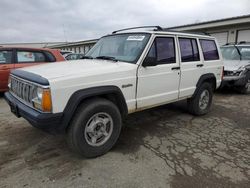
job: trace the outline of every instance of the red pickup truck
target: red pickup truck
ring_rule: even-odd
[[[39,48],[33,48],[13,47],[0,47],[0,92],[2,92],[8,90],[8,78],[11,70],[13,69],[20,68],[28,66],[31,66],[44,63],[51,63],[56,62],[65,61],[65,59],[60,52],[60,50],[53,49]]]

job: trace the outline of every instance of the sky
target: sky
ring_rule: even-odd
[[[114,30],[130,27],[148,25],[159,25],[163,27],[168,27],[194,23],[224,18],[250,14],[250,0],[93,0],[89,1],[79,0],[0,0],[0,43],[42,42],[70,42],[82,40],[94,39],[110,33]]]

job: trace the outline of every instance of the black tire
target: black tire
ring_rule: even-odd
[[[243,94],[250,94],[250,77],[248,81],[244,86],[238,88],[238,91]]]
[[[91,158],[99,156],[104,154],[110,150],[114,145],[116,143],[121,131],[122,124],[121,115],[119,110],[115,104],[108,100],[100,98],[95,98],[88,100],[81,104],[78,108],[71,122],[67,131],[67,139],[69,147],[74,151],[79,154],[87,158]],[[109,138],[100,146],[92,146],[93,143],[89,143],[89,137],[85,135],[86,134],[86,126],[93,116],[100,113],[104,113],[108,115],[113,120],[109,123],[113,122],[113,130],[110,134]],[[96,120],[93,121],[96,122]]]
[[[242,87],[241,87],[237,90],[242,94],[249,94],[250,93],[250,89],[248,87],[244,86]]]
[[[212,102],[213,94],[212,85],[210,83],[206,82],[205,81],[198,89],[197,87],[197,92],[195,94],[192,98],[188,99],[188,110],[191,114],[196,115],[203,115],[207,114],[210,110]],[[209,94],[208,98],[207,105],[202,108],[204,106],[200,106],[199,102],[200,102],[201,97],[205,91],[207,93]]]

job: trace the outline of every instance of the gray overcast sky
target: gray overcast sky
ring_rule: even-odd
[[[97,38],[109,33],[114,30],[132,26],[151,25],[160,25],[164,27],[174,26],[229,17],[250,14],[250,0],[93,0],[89,1],[77,0],[0,0],[0,43],[13,42],[35,42],[68,41],[73,41]]]

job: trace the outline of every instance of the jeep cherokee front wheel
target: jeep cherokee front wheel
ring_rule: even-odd
[[[104,154],[112,148],[116,142],[120,134],[122,124],[121,117],[119,110],[115,104],[108,100],[99,98],[95,98],[87,101],[81,104],[71,122],[67,133],[68,139],[68,143],[71,149],[85,157],[91,158],[92,157],[96,157]]]

